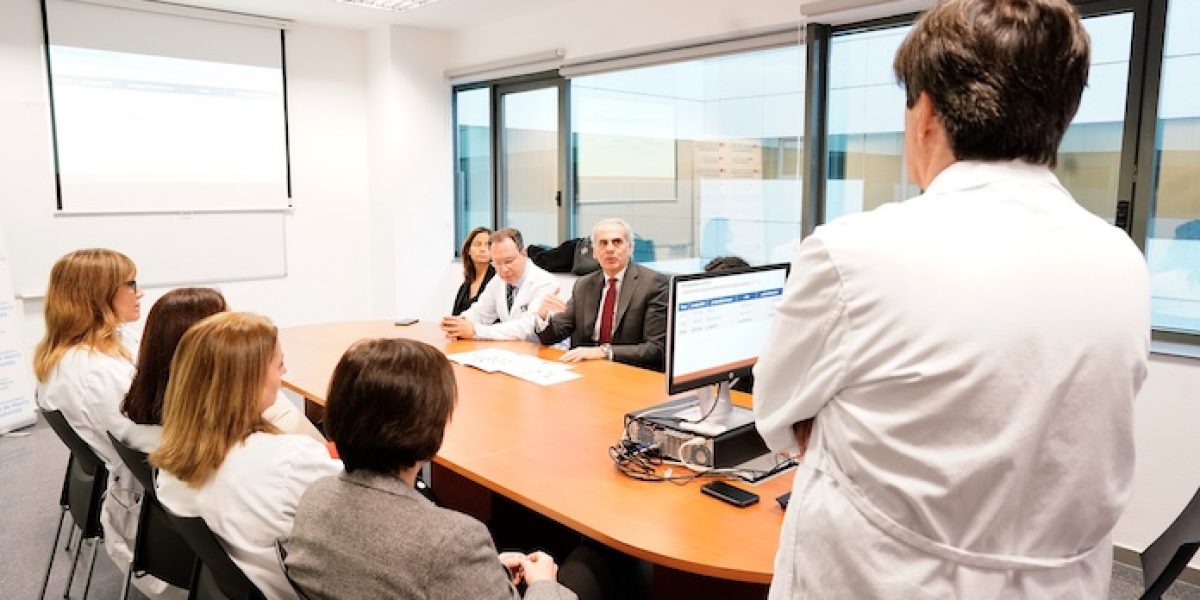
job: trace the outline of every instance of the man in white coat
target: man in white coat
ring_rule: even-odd
[[[905,153],[909,177],[925,191],[917,198],[833,221],[800,243],[768,343],[756,367],[755,410],[758,429],[772,450],[803,453],[781,534],[770,598],[1105,598],[1111,567],[1111,531],[1131,495],[1134,460],[1131,407],[1147,373],[1150,295],[1145,262],[1126,234],[1080,207],[1051,172],[1063,134],[1078,106],[1089,67],[1089,42],[1075,9],[1065,0],[945,0],[921,17],[899,49],[893,67],[906,92]]]
[[[546,296],[554,293],[558,287],[555,277],[528,259],[521,234],[516,228],[505,228],[492,233],[489,241],[493,265],[498,276],[489,282],[477,301],[459,316],[446,316],[440,325],[449,337],[461,339],[538,341],[534,330],[537,324],[537,310]]]

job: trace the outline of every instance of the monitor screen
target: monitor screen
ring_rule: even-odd
[[[672,277],[670,289],[667,335],[667,371],[668,393],[673,395],[714,383],[749,375],[765,343],[774,319],[776,306],[782,295],[789,268],[786,263],[765,266]]]

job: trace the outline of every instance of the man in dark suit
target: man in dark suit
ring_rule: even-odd
[[[633,231],[627,223],[619,219],[605,219],[596,224],[591,234],[594,256],[601,266],[601,270],[581,277],[575,282],[571,298],[566,304],[554,294],[546,297],[539,310],[538,336],[543,344],[553,344],[569,337],[571,349],[559,359],[568,362],[598,359],[612,360],[659,371],[663,371],[666,324],[667,281],[664,275],[632,263]]]

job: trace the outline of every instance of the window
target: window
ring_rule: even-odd
[[[838,35],[830,43],[830,81],[828,127],[828,172],[824,211],[826,222],[842,215],[874,209],[882,204],[918,196],[921,190],[907,179],[903,148],[905,93],[896,81],[892,66],[895,53],[912,26],[907,25]],[[1115,220],[1122,152],[1133,15],[1127,12],[1084,18],[1092,43],[1091,72],[1079,109],[1062,142],[1056,174],[1078,202],[1111,222]]]
[[[871,210],[887,202],[899,201],[919,194],[919,189],[908,180],[904,159],[904,127],[905,95],[892,70],[892,58],[912,26],[901,26],[836,36],[830,42],[828,114],[828,177],[825,184],[825,221],[832,220],[842,215]]]
[[[799,156],[802,130],[804,57],[800,45],[576,77],[571,80],[571,135],[576,194],[572,217],[579,235],[586,235],[593,223],[610,216],[628,220],[638,237],[634,258],[640,261],[703,258],[734,254],[756,263],[790,259],[792,242],[800,236],[800,201]]]
[[[490,90],[486,87],[479,87],[455,91],[454,140],[455,156],[454,173],[455,181],[457,218],[456,250],[469,231],[478,226],[493,227],[492,196]]]
[[[1200,2],[1174,1],[1169,4],[1159,97],[1154,153],[1153,195],[1147,227],[1145,248],[1152,282],[1152,323],[1155,328],[1180,333],[1200,334],[1200,188],[1195,184],[1200,178],[1200,84],[1200,39],[1186,30],[1185,25],[1200,21]]]

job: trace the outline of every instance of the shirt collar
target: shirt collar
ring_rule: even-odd
[[[512,287],[518,289],[522,286],[524,282],[529,276],[530,269],[536,266],[528,259],[526,259],[526,264],[521,276],[514,282],[510,284],[505,284]]]
[[[626,266],[619,271],[615,277],[617,280],[618,286],[621,285],[629,267],[627,263]],[[609,284],[608,283],[609,276],[601,271],[602,278],[605,285]]]
[[[1031,164],[1021,160],[1006,161],[958,161],[950,165],[937,175],[922,195],[934,195],[957,192],[969,189],[985,187],[997,181],[1017,178],[1049,184],[1062,189],[1061,183],[1047,166]]]

